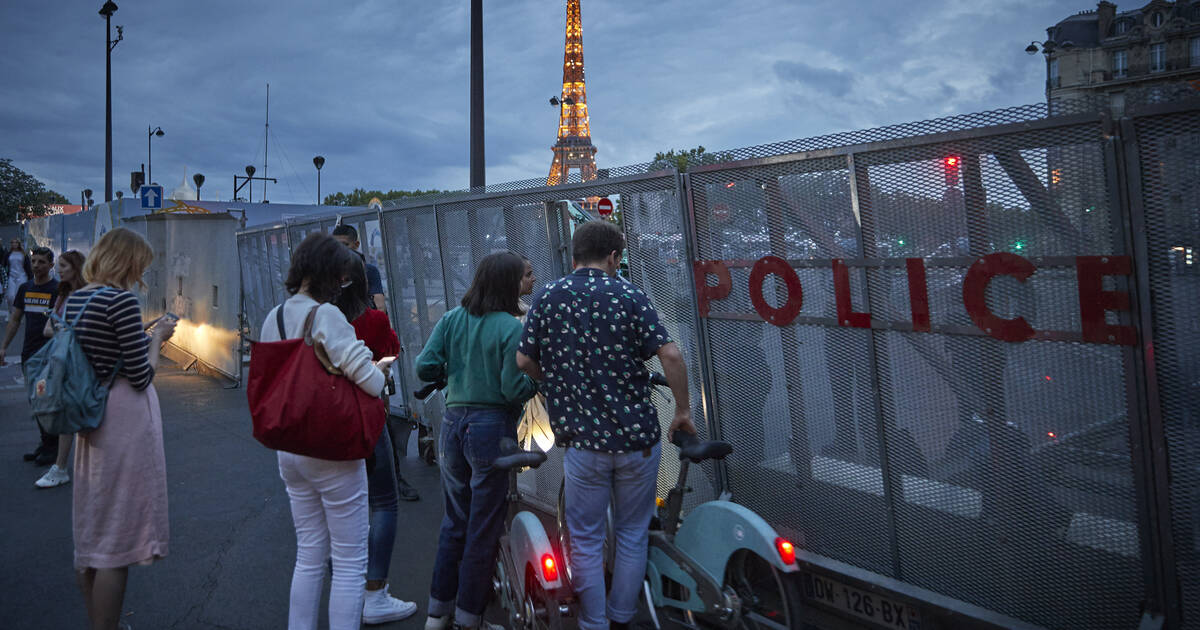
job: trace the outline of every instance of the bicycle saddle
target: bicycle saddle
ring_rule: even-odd
[[[732,452],[733,448],[732,444],[722,441],[702,441],[694,435],[683,431],[676,431],[672,439],[672,443],[679,447],[679,459],[687,459],[694,463],[699,463],[707,459],[722,459]]]
[[[500,455],[494,462],[495,466],[502,469],[524,468],[526,467],[537,468],[548,458],[544,452],[522,450],[515,440],[505,436],[499,441]]]

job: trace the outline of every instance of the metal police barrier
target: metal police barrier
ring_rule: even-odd
[[[441,315],[460,301],[479,259],[508,248],[529,257],[541,284],[569,272],[571,222],[564,199],[586,206],[605,196],[614,201],[629,244],[624,274],[647,291],[688,362],[696,423],[703,432],[735,443],[736,450],[723,464],[694,471],[692,503],[723,492],[764,516],[798,543],[807,618],[821,628],[852,620],[905,628],[995,627],[1199,627],[1200,453],[1200,327],[1191,311],[1200,300],[1200,214],[1200,102],[1131,104],[1128,117],[1117,121],[1087,101],[1026,106],[722,152],[677,174],[662,164],[614,168],[596,180],[546,187],[536,180],[397,202],[377,215],[392,321],[407,351],[405,391],[416,390],[410,364]],[[553,507],[561,477],[561,452],[555,449],[547,466],[521,475],[522,489],[545,508]],[[439,401],[409,405],[428,420],[441,416]],[[260,244],[248,230],[238,237],[243,260]],[[291,247],[315,223],[288,225]],[[671,404],[656,399],[664,427],[671,417]],[[677,464],[664,456],[660,488]]]

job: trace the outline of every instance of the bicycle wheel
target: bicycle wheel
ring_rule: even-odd
[[[800,593],[794,579],[781,573],[763,558],[747,550],[739,550],[730,558],[725,571],[724,586],[733,590],[741,601],[738,627],[747,630],[800,630],[802,624],[799,613]]]

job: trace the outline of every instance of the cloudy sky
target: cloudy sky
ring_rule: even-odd
[[[188,172],[206,174],[203,198],[231,198],[233,175],[252,162],[263,172],[266,86],[270,82],[269,175],[280,179],[267,192],[273,202],[315,203],[314,155],[323,154],[322,193],[365,189],[461,189],[468,184],[469,0],[258,0],[120,0],[112,24],[125,26],[124,39],[113,51],[114,190],[128,190],[129,174],[147,160],[147,126],[161,126],[167,135],[153,139],[153,178],[172,190]],[[1022,50],[1059,19],[1096,5],[1079,0],[904,1],[896,0],[583,0],[584,45],[592,135],[600,168],[647,161],[659,150],[694,146],[723,149],[1041,101],[1045,61]],[[0,77],[0,154],[78,204],[79,190],[90,187],[102,201],[104,184],[104,19],[97,14],[103,0],[5,0],[0,3]],[[486,160],[489,184],[546,176],[558,117],[547,99],[561,90],[564,0],[492,0],[485,2]]]

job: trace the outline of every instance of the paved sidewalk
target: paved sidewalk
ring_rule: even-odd
[[[169,556],[158,564],[131,568],[124,617],[135,630],[214,628],[254,630],[285,627],[295,542],[285,490],[277,471],[275,454],[253,440],[244,389],[226,389],[215,379],[164,367],[154,379],[163,407],[171,534]],[[33,482],[46,470],[21,460],[37,444],[37,428],[28,416],[17,366],[0,367],[0,492],[5,508],[0,515],[0,555],[5,561],[0,575],[0,627],[8,629],[85,628],[86,612],[74,581],[72,568],[71,485],[45,490],[35,489]],[[422,628],[437,534],[442,512],[437,470],[409,457],[400,472],[421,492],[421,502],[400,504],[400,522],[391,568],[392,594],[418,603],[418,614],[404,621],[371,628]],[[19,342],[9,349],[17,356]],[[326,627],[323,604],[321,627]]]

